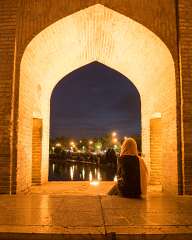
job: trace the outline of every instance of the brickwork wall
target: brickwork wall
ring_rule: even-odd
[[[180,68],[181,86],[182,108],[182,134],[183,146],[182,144],[183,152],[183,190],[184,194],[192,194],[192,92],[191,94],[192,88],[192,19],[191,15],[192,11],[192,0],[179,0],[179,12],[178,10],[179,18],[179,39],[180,61]]]
[[[16,166],[17,168],[17,178],[12,178],[12,186],[17,185],[17,191],[23,191],[31,186],[32,148],[32,116],[35,111],[35,117],[42,117],[45,130],[43,137],[42,161],[43,181],[47,181],[48,167],[48,152],[46,148],[48,144],[49,126],[49,109],[49,101],[43,103],[46,113],[41,112],[41,109],[35,109],[31,104],[31,99],[38,99],[40,96],[33,96],[38,90],[38,84],[34,83],[34,79],[28,77],[30,72],[29,68],[20,75],[20,66],[22,57],[26,47],[33,38],[41,31],[58,20],[73,13],[92,5],[100,3],[142,24],[162,39],[170,50],[175,62],[176,72],[178,74],[177,38],[176,29],[175,0],[129,0],[125,1],[119,0],[85,0],[87,1],[57,0],[57,5],[54,0],[31,0],[18,0],[17,23],[16,35],[17,39],[16,53],[15,84],[11,85],[14,81],[13,76],[13,63],[14,59],[10,53],[9,65],[10,67],[5,79],[7,79],[8,93],[12,96],[12,87],[14,86],[15,93],[14,97],[15,99],[12,119],[18,121],[18,126],[15,122],[13,131],[9,132],[10,126],[10,121],[2,125],[5,132],[3,136],[13,134],[12,163],[13,172],[16,176]],[[175,85],[173,82],[174,76],[170,76],[170,80],[166,84],[163,73],[159,78],[158,88],[152,90],[150,80],[144,92],[152,91],[154,97],[141,93],[141,98],[147,107],[143,108],[142,115],[146,117],[142,121],[142,131],[143,139],[145,139],[143,149],[148,161],[149,168],[150,166],[150,140],[150,122],[151,116],[154,112],[158,111],[162,113],[162,138],[167,140],[162,142],[162,146],[164,150],[162,168],[162,181],[166,189],[172,192],[177,192],[178,179],[177,176],[177,155],[180,151],[180,146],[177,150],[176,126],[175,125],[177,119],[178,138],[180,138],[180,99],[177,97],[177,116],[175,112],[175,93],[180,91],[179,75],[176,76]],[[8,9],[16,9],[17,1],[0,0],[0,8],[5,16],[9,15],[12,11],[8,13]],[[186,18],[186,22],[190,22],[188,13],[185,17],[185,9],[190,9],[191,1],[180,0],[180,14],[182,18]],[[10,149],[5,145],[10,146],[10,139],[2,136],[1,141],[5,141],[3,149]],[[13,16],[14,22],[5,17],[5,24],[11,21],[13,36],[15,33],[15,19]],[[14,42],[10,40],[10,47],[3,50],[5,54],[9,51],[13,53],[14,47]],[[186,130],[188,125],[185,125],[185,142],[190,147],[190,140],[187,140],[190,132]],[[189,56],[183,47],[183,62],[190,60]],[[42,76],[38,74],[38,69],[33,69],[37,73],[35,81],[42,82]],[[9,159],[9,152],[2,156],[7,156],[5,160],[0,161],[1,166],[5,167],[4,162]],[[124,68],[114,65],[114,69],[118,70],[127,74]],[[156,58],[147,61],[146,66],[152,64]],[[188,34],[185,28],[181,36],[187,36]],[[0,66],[0,71],[5,71],[5,64]],[[21,83],[21,78],[26,78],[25,84]],[[50,98],[42,93],[40,98]],[[8,111],[0,107],[0,113]],[[46,91],[47,84],[43,84],[44,92]],[[189,147],[185,147],[185,153],[189,152]],[[0,83],[1,89],[6,85]],[[3,35],[6,39],[9,29],[8,32]],[[186,94],[188,103],[190,98]],[[185,116],[187,111],[187,106],[184,112]],[[6,95],[3,89],[1,94]],[[31,56],[36,56],[33,51]],[[185,123],[189,122],[186,117]],[[190,163],[190,152],[188,158]],[[186,90],[190,83],[187,83]],[[20,134],[18,139],[18,129]],[[168,171],[171,167],[173,171]],[[75,62],[74,67],[78,66]],[[0,50],[2,45],[0,41]],[[183,82],[185,80],[183,73]],[[187,73],[184,75],[188,78]],[[7,185],[4,182],[3,186]]]
[[[163,135],[166,140],[163,146],[165,150],[163,154],[164,164],[164,171],[167,175],[163,180],[166,189],[177,192],[177,152],[176,147],[177,143],[176,132],[176,92],[174,70],[174,65],[169,51],[158,38],[145,28],[115,12],[114,12],[99,5],[89,10],[72,15],[66,19],[62,19],[43,32],[32,41],[26,51],[22,60],[20,80],[20,95],[19,140],[18,149],[20,154],[19,158],[22,163],[18,171],[22,173],[30,172],[29,163],[31,147],[30,139],[31,117],[34,113],[41,116],[45,126],[48,126],[49,114],[49,102],[51,91],[57,83],[63,76],[77,68],[92,61],[97,60],[118,71],[125,75],[135,84],[141,94],[142,112],[143,150],[150,168],[150,120],[153,113],[157,111],[162,112],[164,127]],[[43,149],[42,162],[44,165],[43,172],[47,171],[46,165],[48,161],[48,132],[44,126],[43,138]],[[22,41],[25,35],[31,31],[33,24],[31,23],[30,29],[21,33]],[[41,97],[36,95],[38,88],[39,83],[42,90]],[[27,23],[27,18],[25,18],[24,25],[18,29],[24,30]],[[137,55],[137,62],[127,61],[129,59],[134,59]],[[168,174],[166,170],[172,167],[172,172]],[[60,38],[62,34],[68,36],[65,38]],[[38,109],[39,101],[43,107]],[[148,91],[149,85],[151,90],[149,97]],[[24,182],[21,178],[17,182]],[[111,20],[112,24],[106,27]],[[122,48],[126,48],[124,50],[122,56]],[[25,160],[25,156],[28,156],[28,160]],[[127,49],[126,45],[132,46]],[[141,47],[138,53],[138,46]],[[152,59],[159,59],[153,62]],[[26,15],[29,19],[30,14]],[[111,27],[111,31],[107,30]],[[27,161],[28,165],[24,162]]]
[[[12,164],[11,153],[11,135],[13,123],[12,112],[12,106],[14,99],[13,93],[14,69],[14,58],[15,46],[16,24],[16,19],[17,1],[13,1],[9,0],[5,1],[4,0],[0,0],[0,193],[10,193],[10,188],[12,180],[10,174],[16,175],[16,166]],[[12,172],[12,167],[14,172]]]
[[[161,118],[155,118],[150,120],[150,184],[155,185],[161,185],[162,183],[162,140],[161,135],[162,129],[161,122]]]
[[[41,184],[41,169],[42,151],[42,119],[33,118],[33,126],[32,143],[32,185],[37,185]]]

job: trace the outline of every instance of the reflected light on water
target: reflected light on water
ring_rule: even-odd
[[[97,173],[97,177],[98,181],[101,181],[102,180],[101,175],[99,170]]]
[[[117,176],[115,174],[114,178],[114,182],[117,182]]]
[[[82,175],[84,181],[85,178],[85,169],[83,168],[82,171]]]
[[[53,162],[52,166],[53,174],[55,171],[55,164]]]
[[[89,175],[89,181],[92,181],[92,172],[90,170]]]
[[[70,174],[71,180],[73,180],[74,174],[74,165],[70,167]]]
[[[67,162],[62,161],[64,162],[55,162],[50,165],[49,172],[49,180],[52,181],[58,180],[61,181],[89,181],[94,180],[103,181],[112,181],[114,180],[115,170],[111,167],[100,165],[102,166],[96,166],[96,164],[91,164],[79,162],[78,164],[71,161],[72,162]]]

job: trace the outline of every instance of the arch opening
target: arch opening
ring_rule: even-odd
[[[132,136],[137,140],[140,152],[141,150],[141,112],[140,95],[138,91],[131,81],[121,74],[99,62],[95,61],[80,68],[75,70],[63,78],[54,88],[51,97],[50,120],[51,118],[50,131],[50,153],[49,180],[52,181],[56,180],[67,181],[91,181],[95,179],[98,181],[113,181],[116,174],[116,169],[117,157],[120,152],[120,146],[125,137]]]
[[[17,163],[18,167],[17,182],[17,191],[21,191],[30,186],[31,186],[32,162],[32,118],[38,118],[42,119],[42,159],[40,167],[41,183],[46,182],[48,178],[48,163],[49,128],[50,106],[49,101],[53,88],[60,80],[64,76],[78,68],[94,61],[98,61],[119,72],[131,80],[138,90],[141,96],[142,120],[142,150],[145,155],[145,160],[150,170],[150,121],[151,117],[154,112],[161,112],[162,132],[162,183],[163,187],[166,191],[177,192],[178,179],[177,172],[177,148],[176,125],[176,98],[175,75],[174,63],[170,52],[163,42],[153,33],[145,27],[131,19],[101,5],[98,4],[73,14],[58,21],[46,28],[33,39],[27,47],[22,58],[20,72],[19,107],[18,152]],[[169,160],[174,158],[174,164]],[[167,170],[172,168],[172,172]]]

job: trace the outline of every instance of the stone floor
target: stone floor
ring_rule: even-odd
[[[62,182],[58,181],[58,182],[53,181],[47,183],[40,186],[33,186],[31,189],[30,194],[38,194],[59,195],[74,195],[79,196],[84,195],[88,196],[107,195],[107,194],[114,184],[114,182],[112,181],[102,181],[97,185],[91,185],[89,181],[74,181]],[[149,186],[148,188],[148,192],[152,192],[152,193],[156,192],[160,192],[162,191],[162,187],[163,186],[160,185],[156,186]]]
[[[160,239],[183,240],[185,239],[192,240],[192,197],[188,196],[166,196],[158,192],[149,194],[146,199],[128,199],[115,196],[94,196],[47,194],[34,192],[12,196],[6,195],[0,195],[0,239],[10,239],[14,240],[21,239],[74,239],[148,239]]]
[[[31,189],[31,193],[35,194],[64,195],[87,195],[91,196],[102,195],[107,195],[107,193],[111,188],[114,184],[114,182],[112,181],[103,181],[99,182],[99,184],[95,186],[91,185],[89,181],[74,181],[62,182],[58,181],[58,182],[53,181],[47,183],[40,186],[33,186]]]

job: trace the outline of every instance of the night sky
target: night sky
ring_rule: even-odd
[[[128,136],[140,133],[140,97],[135,87],[127,78],[116,71],[104,65],[97,62],[92,63],[87,65],[74,71],[62,79],[56,86],[53,91],[51,99],[51,119],[50,133],[52,138],[64,136],[76,139],[101,136],[109,132],[116,131],[121,136]]]

